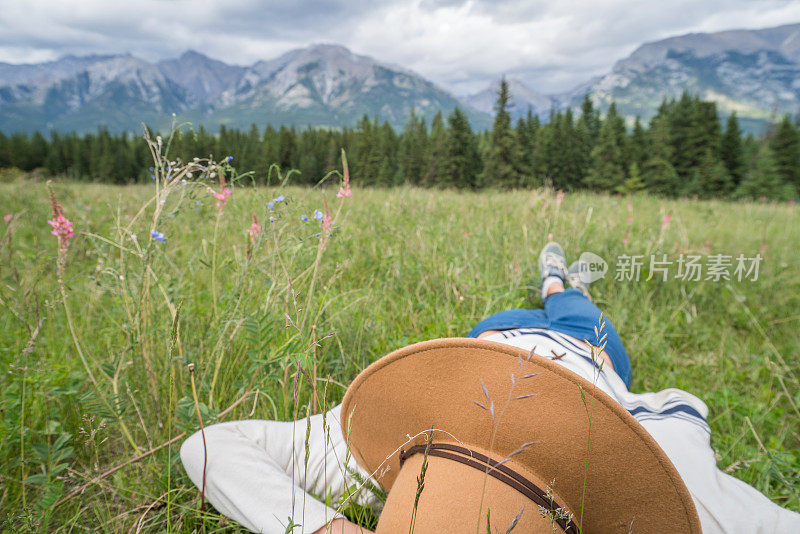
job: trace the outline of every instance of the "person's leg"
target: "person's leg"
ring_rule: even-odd
[[[562,285],[562,291],[551,293],[545,301],[544,308],[550,329],[565,334],[569,335],[595,346],[602,345],[595,334],[595,327],[600,330],[600,322],[601,310],[586,297],[580,290],[573,288],[564,290]],[[604,326],[600,338],[606,333],[605,344],[605,351],[610,358],[615,371],[628,387],[631,381],[631,366],[629,358],[619,335],[608,317],[603,315]]]

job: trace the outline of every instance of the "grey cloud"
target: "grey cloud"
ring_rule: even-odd
[[[0,61],[19,62],[29,58],[56,57],[67,54],[114,53],[128,52],[152,61],[175,56],[190,48],[229,63],[249,64],[261,59],[268,59],[294,48],[320,42],[339,43],[382,61],[405,66],[460,94],[479,90],[502,74],[518,77],[535,89],[546,93],[567,90],[597,74],[603,73],[642,43],[692,31],[714,31],[735,27],[756,27],[800,20],[800,2],[777,0],[664,0],[659,2],[576,0],[568,2],[537,0],[374,0],[366,2],[345,0],[308,0],[290,1],[232,0],[216,2],[142,0],[111,5],[104,0],[79,0],[73,5],[56,0],[27,0],[0,9]]]

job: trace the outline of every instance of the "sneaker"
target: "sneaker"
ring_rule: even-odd
[[[542,301],[547,298],[546,292],[548,289],[544,282],[550,277],[555,277],[559,279],[563,282],[567,279],[567,271],[565,254],[561,246],[557,243],[553,242],[549,242],[542,250],[539,257],[539,265],[540,279],[542,283],[541,291]]]
[[[565,254],[561,246],[555,242],[549,242],[542,250],[539,257],[539,267],[541,281],[550,276],[555,276],[564,281],[568,275],[567,270]]]
[[[572,263],[569,267],[567,275],[567,281],[571,287],[580,290],[585,297],[591,301],[591,297],[588,291],[587,286],[581,278],[580,274],[583,263],[579,260]]]

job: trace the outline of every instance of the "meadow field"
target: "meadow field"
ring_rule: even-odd
[[[240,418],[294,419],[339,403],[350,380],[371,361],[407,344],[432,338],[462,336],[485,315],[507,308],[538,306],[536,263],[539,250],[551,237],[564,245],[570,261],[587,250],[609,262],[607,276],[590,286],[594,299],[616,326],[632,359],[634,392],[676,387],[694,393],[709,405],[712,442],[721,469],[753,485],[781,505],[800,512],[800,232],[800,207],[787,203],[670,200],[537,190],[463,192],[415,188],[361,189],[355,176],[350,197],[336,198],[338,177],[327,187],[244,187],[240,181],[221,202],[217,183],[180,182],[158,173],[153,185],[118,186],[56,181],[51,187],[75,233],[67,247],[51,234],[52,207],[45,182],[26,176],[7,178],[0,185],[0,350],[0,523],[3,531],[196,532],[235,531],[237,527],[208,508],[200,510],[200,496],[183,471],[177,452],[183,436],[204,424]],[[699,281],[679,276],[680,260],[697,255],[704,268]],[[641,276],[616,275],[626,256],[643,256]],[[761,259],[758,273],[736,272],[738,256]],[[728,277],[710,275],[715,255],[731,259]],[[649,278],[651,254],[667,263]],[[368,524],[375,518],[351,506],[349,513]]]

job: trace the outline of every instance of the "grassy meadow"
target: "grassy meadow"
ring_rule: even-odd
[[[200,511],[200,495],[183,472],[178,456],[181,434],[198,429],[198,410],[204,423],[241,418],[292,419],[340,402],[346,384],[370,362],[403,345],[433,338],[464,335],[482,317],[505,308],[539,306],[535,260],[550,235],[564,245],[570,261],[587,250],[609,261],[609,274],[589,288],[618,330],[633,361],[633,392],[678,387],[695,394],[709,405],[712,440],[720,468],[751,484],[781,505],[800,512],[800,260],[800,212],[795,205],[682,200],[567,193],[562,200],[551,190],[474,193],[413,188],[361,189],[355,176],[352,198],[336,198],[336,188],[234,187],[222,211],[205,185],[193,183],[125,187],[58,181],[52,187],[76,233],[68,247],[60,285],[57,240],[50,232],[51,209],[45,182],[20,177],[0,183],[0,232],[0,524],[3,531],[198,532],[236,531],[236,527],[207,507]],[[677,261],[680,254],[763,256],[757,280],[676,280],[677,264],[670,266],[670,280],[647,279],[651,253]],[[640,281],[614,281],[616,257],[622,254],[646,256]],[[333,216],[332,232],[323,232],[313,210],[326,210]],[[248,232],[255,214],[262,229],[251,242]],[[126,465],[122,465],[172,440],[171,444]],[[164,243],[150,238],[152,228],[164,234]],[[372,521],[368,513],[351,510],[359,520]],[[282,195],[270,211],[266,203]]]

